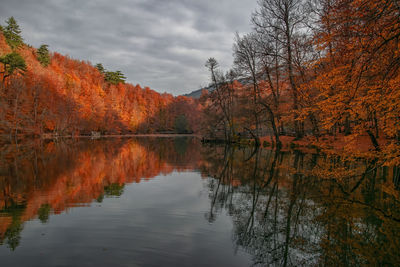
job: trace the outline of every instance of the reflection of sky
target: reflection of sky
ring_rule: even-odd
[[[34,263],[40,266],[131,266],[136,264],[150,266],[178,266],[193,266],[192,262],[201,265],[230,266],[246,266],[250,264],[250,257],[240,252],[235,256],[231,237],[232,225],[231,219],[224,213],[220,214],[214,224],[209,224],[203,215],[209,210],[210,204],[208,196],[208,190],[199,174],[190,172],[180,173],[175,173],[165,176],[158,176],[151,180],[137,184],[135,183],[125,186],[123,195],[119,198],[105,198],[102,203],[93,202],[90,207],[83,207],[71,208],[66,212],[59,215],[51,215],[48,224],[42,224],[38,220],[26,222],[21,235],[21,244],[13,253],[5,246],[0,246],[0,256],[3,266],[30,266]]]

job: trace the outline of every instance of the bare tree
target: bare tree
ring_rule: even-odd
[[[281,143],[279,137],[279,131],[277,126],[275,113],[278,109],[279,103],[279,82],[274,83],[271,76],[272,74],[268,60],[263,53],[267,51],[264,46],[267,43],[260,42],[260,37],[257,33],[253,33],[240,37],[237,33],[234,46],[234,62],[237,69],[247,77],[251,78],[251,84],[253,100],[252,107],[253,114],[255,118],[256,130],[257,136],[259,132],[260,113],[265,110],[267,114],[267,118],[271,125],[277,146],[280,147]],[[264,73],[265,71],[272,93],[268,95],[260,91],[259,80],[264,78]]]
[[[260,117],[259,101],[261,96],[258,83],[259,63],[259,59],[257,55],[257,37],[255,33],[251,33],[240,37],[238,33],[236,33],[235,42],[233,46],[234,60],[235,67],[238,72],[242,74],[246,78],[251,78],[251,88],[252,102],[250,106],[252,109],[252,116],[253,114],[256,130],[255,128],[255,133],[248,128],[246,128],[251,134],[254,138],[257,145],[260,143],[259,139]]]
[[[304,0],[259,0],[260,9],[253,14],[252,21],[257,32],[267,36],[276,42],[283,48],[279,50],[279,55],[284,61],[286,66],[287,76],[291,89],[293,101],[294,121],[294,126],[297,138],[301,138],[304,133],[301,125],[298,120],[299,98],[298,86],[295,75],[294,62],[294,38],[304,30],[307,14]]]
[[[213,85],[214,89],[210,96],[212,102],[214,107],[222,114],[222,121],[224,129],[224,135],[225,141],[229,143],[233,141],[235,135],[234,122],[233,109],[234,101],[233,82],[236,76],[234,71],[230,71],[224,76],[219,69],[219,64],[215,58],[209,58],[205,65],[209,70],[211,74],[211,78]]]

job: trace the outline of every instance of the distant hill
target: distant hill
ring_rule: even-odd
[[[209,87],[206,87],[193,91],[192,92],[188,94],[184,94],[183,96],[190,97],[190,98],[199,99],[201,95],[202,91],[202,90],[206,90],[210,93],[215,90],[215,86],[211,85],[207,86]],[[242,84],[247,84],[249,82],[249,78],[241,78],[236,81],[240,82]]]
[[[199,99],[202,93],[202,89],[203,91],[204,89],[208,91],[209,92],[211,92],[215,90],[215,86],[209,86],[204,88],[203,88],[193,91],[192,92],[188,94],[184,94],[183,96],[190,97],[190,98]]]

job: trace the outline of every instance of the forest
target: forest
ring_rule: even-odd
[[[38,47],[28,44],[17,21],[12,15],[0,25],[0,263],[25,262],[39,266],[120,265],[189,265],[242,266],[240,260],[248,260],[250,266],[397,266],[400,260],[400,83],[400,1],[393,0],[257,0],[258,5],[249,18],[250,32],[232,34],[232,67],[226,68],[213,49],[207,49],[197,64],[209,75],[208,84],[192,97],[159,92],[143,85],[133,85],[121,70],[110,70],[106,64],[75,59],[52,50],[58,49],[44,43]],[[132,9],[141,7],[135,2]]]
[[[14,18],[10,17],[0,31],[0,134],[7,139],[25,136],[41,136],[45,135],[68,136],[88,135],[93,131],[106,134],[147,133],[190,133],[197,130],[195,121],[198,115],[196,102],[192,99],[182,96],[174,97],[168,93],[161,94],[147,87],[125,83],[125,76],[119,71],[106,71],[101,63],[94,66],[88,62],[72,59],[56,52],[52,53],[44,43],[38,50],[24,43],[19,25]]]
[[[214,90],[204,91],[200,100],[204,107],[206,132],[210,139],[220,138],[234,143],[244,135],[253,138],[256,144],[264,143],[263,136],[272,136],[271,141],[279,148],[291,136],[292,140],[348,151],[355,155],[361,151],[365,155],[381,155],[386,163],[399,164],[400,120],[400,77],[399,73],[400,61],[400,5],[398,1],[386,0],[363,1],[353,0],[324,0],[320,1],[288,0],[260,0],[256,11],[252,14],[251,21],[253,31],[244,35],[236,34],[233,46],[234,63],[232,69],[225,71],[220,69],[218,61],[212,57],[207,60],[206,66],[209,70]]]
[[[363,156],[380,155],[386,164],[400,164],[400,77],[399,73],[400,61],[400,7],[398,1],[388,0],[363,1],[353,0],[260,0],[250,20],[253,31],[242,35],[237,32],[233,45],[234,64],[230,70],[222,70],[216,58],[210,57],[204,66],[209,70],[212,90],[204,90],[200,99],[158,93],[148,88],[126,83],[123,72],[106,70],[102,65],[73,59],[55,52],[50,53],[46,44],[37,49],[25,44],[18,24],[12,16],[0,29],[0,133],[3,137],[12,139],[20,136],[67,135],[71,136],[90,135],[93,131],[104,134],[171,133],[195,133],[203,136],[204,140],[217,140],[229,143],[239,143],[244,139],[253,139],[256,145],[271,144],[278,148],[288,142],[300,142],[330,149],[343,150],[357,155],[362,152]]]

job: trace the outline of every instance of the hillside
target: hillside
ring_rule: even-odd
[[[39,53],[37,49],[25,44],[12,49],[4,36],[0,31],[0,58],[4,59],[11,54],[19,54],[25,62],[25,69],[15,69],[11,75],[6,75],[6,64],[0,64],[0,128],[0,135],[5,136],[56,134],[61,135],[73,135],[88,134],[92,131],[98,131],[104,133],[127,133],[190,132],[197,131],[196,119],[198,115],[196,101],[192,98],[182,96],[176,97],[166,93],[161,94],[149,88],[122,82],[110,82],[106,80],[108,74],[100,71],[89,62],[73,59],[55,52],[49,54],[49,63],[46,67],[38,61]]]

